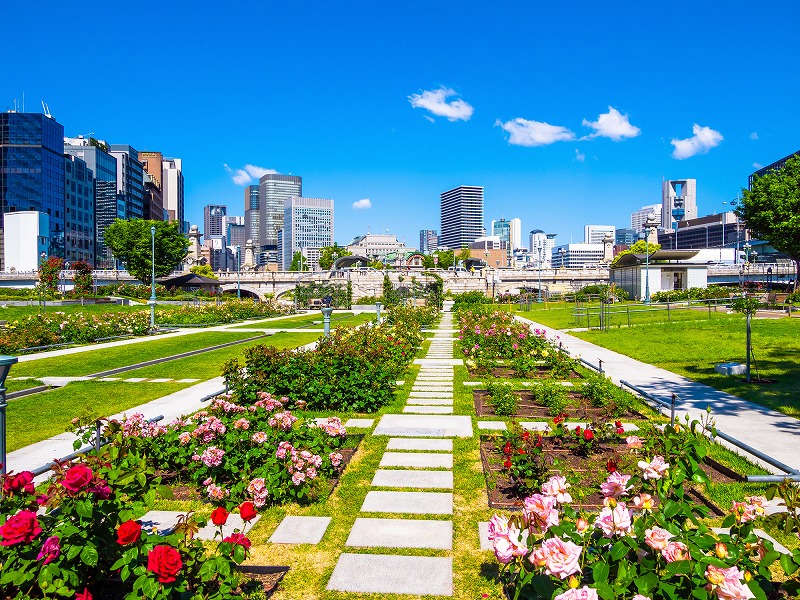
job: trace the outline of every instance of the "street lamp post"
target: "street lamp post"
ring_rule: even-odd
[[[240,253],[241,249],[241,245],[236,245],[237,253],[237,299],[241,299],[241,283],[240,279],[241,259]]]
[[[150,230],[151,234],[151,295],[149,303],[151,307],[150,324],[151,331],[155,329],[155,311],[156,299],[155,284],[156,286],[155,277],[155,238],[156,230],[155,226],[151,226]]]
[[[5,475],[7,471],[6,436],[6,409],[7,405],[5,381],[12,365],[18,362],[17,357],[11,356],[0,356],[0,474]]]
[[[723,250],[722,250],[725,246],[725,220],[726,213],[725,206],[729,202],[724,201],[722,202],[723,208],[723,212],[721,216],[722,224],[722,240],[720,254],[720,262],[722,262],[722,258]]]
[[[40,256],[41,256],[40,270],[40,285],[42,292],[43,313],[46,312],[46,302],[47,298],[46,293],[47,293],[46,286],[43,285],[41,281],[41,274],[42,266],[47,262],[47,256],[46,252],[42,252]]]
[[[645,294],[643,302],[648,305],[650,301],[649,274],[649,239],[651,232],[657,225],[654,214],[650,213],[648,216],[644,224],[645,240],[646,270],[646,277]],[[677,237],[677,230],[676,235]]]
[[[540,245],[537,249],[538,261],[538,266],[537,273],[538,277],[537,292],[537,303],[542,303],[541,286],[541,279],[542,257],[542,248]]]

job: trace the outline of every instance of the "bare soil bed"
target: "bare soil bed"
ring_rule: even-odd
[[[569,418],[590,421],[604,421],[610,418],[602,408],[592,406],[578,393],[574,392],[569,394],[571,405],[566,410]],[[536,402],[531,391],[523,390],[514,392],[520,399],[518,410],[512,417],[527,418],[534,418],[542,420],[552,419],[555,415],[551,415],[548,407]],[[493,404],[486,390],[477,389],[473,390],[475,411],[477,416],[496,416]],[[620,419],[645,419],[643,415],[635,411],[629,411],[614,418]]]

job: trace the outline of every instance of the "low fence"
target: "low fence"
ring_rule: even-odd
[[[613,327],[625,326],[629,327],[641,323],[654,321],[650,316],[657,315],[668,322],[675,320],[685,320],[688,311],[706,311],[709,318],[722,309],[727,313],[731,298],[715,298],[717,299],[672,301],[661,303],[626,303],[622,305],[618,305],[602,302],[595,306],[577,306],[573,312],[576,325],[588,329],[597,328],[604,330]]]

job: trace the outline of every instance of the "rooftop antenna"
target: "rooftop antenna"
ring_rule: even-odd
[[[43,101],[41,101],[42,106],[44,114],[47,118],[52,119],[53,119],[53,117],[51,113],[50,114],[49,106]],[[23,111],[24,113],[24,108]]]

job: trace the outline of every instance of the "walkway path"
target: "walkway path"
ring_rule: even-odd
[[[800,421],[762,406],[689,379],[661,368],[642,362],[532,321],[517,317],[533,327],[546,330],[549,340],[558,339],[569,352],[594,364],[601,360],[604,372],[616,382],[624,380],[658,398],[669,402],[671,393],[676,393],[680,400],[676,405],[679,416],[688,412],[692,418],[699,418],[710,405],[717,429],[796,469],[800,469]],[[779,473],[774,467],[763,465],[770,470]]]

